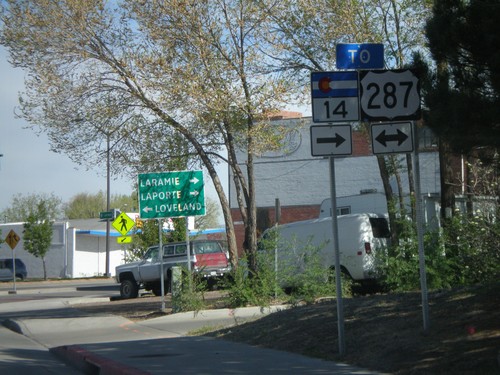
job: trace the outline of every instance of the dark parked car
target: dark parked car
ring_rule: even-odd
[[[9,258],[2,258],[0,261],[0,281],[9,281],[13,279],[14,270],[13,263],[13,259]],[[23,280],[27,278],[27,270],[24,262],[20,259],[15,258],[15,270],[16,278]]]

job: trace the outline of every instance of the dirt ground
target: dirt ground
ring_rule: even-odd
[[[465,288],[457,290],[429,292],[429,330],[424,332],[420,292],[391,294],[380,294],[344,299],[345,356],[340,357],[337,336],[337,311],[335,299],[323,300],[315,304],[300,306],[276,313],[253,322],[205,334],[214,337],[243,342],[255,345],[304,354],[308,356],[347,363],[375,371],[396,374],[500,374],[500,283],[494,285]],[[132,320],[147,319],[160,315],[160,297],[143,297],[136,299],[89,305],[81,305],[77,307],[90,313],[110,313],[124,316]],[[206,292],[205,297],[210,307],[223,307],[221,292]]]

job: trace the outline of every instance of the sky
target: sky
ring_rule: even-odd
[[[80,193],[96,194],[100,191],[106,192],[106,172],[104,166],[89,170],[71,161],[66,155],[52,152],[47,137],[43,134],[39,136],[31,129],[26,129],[27,123],[22,119],[16,118],[14,112],[18,104],[18,94],[24,91],[24,72],[20,69],[12,67],[8,61],[8,52],[0,45],[0,156],[0,190],[0,212],[12,205],[12,197],[19,193],[24,196],[32,194],[52,194],[62,199],[63,203],[67,202],[74,196]],[[120,194],[132,194],[134,181],[123,178],[116,179],[112,177],[110,191],[111,195]],[[205,196],[217,199],[210,178],[205,173]],[[227,167],[221,167],[219,171],[222,183],[227,187]]]

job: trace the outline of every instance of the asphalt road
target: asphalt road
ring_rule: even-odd
[[[13,282],[0,282],[0,322],[5,322],[11,319],[22,319],[31,318],[35,316],[39,319],[55,319],[52,330],[57,332],[62,328],[58,322],[73,316],[75,311],[69,307],[65,301],[92,298],[107,298],[119,294],[119,289],[113,280],[72,280],[68,281],[46,282],[17,282],[15,290]],[[27,375],[38,374],[57,374],[64,375],[80,374],[82,373],[66,365],[48,351],[48,347],[35,339],[15,332],[0,324],[0,373],[5,374]]]

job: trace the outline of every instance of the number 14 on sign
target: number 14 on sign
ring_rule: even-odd
[[[315,115],[315,122],[334,122],[359,121],[359,109],[358,105],[359,101],[358,98],[346,97],[344,98],[326,98],[314,100],[314,106],[316,107],[314,111]]]

